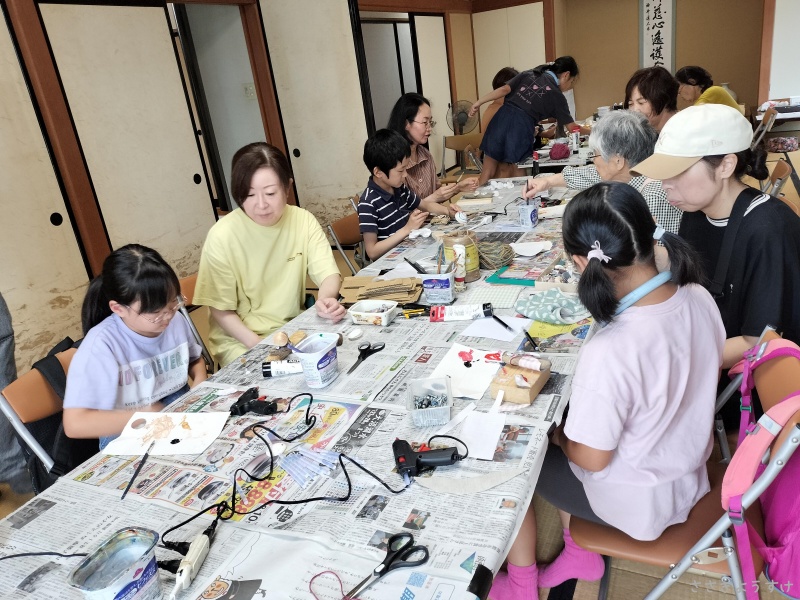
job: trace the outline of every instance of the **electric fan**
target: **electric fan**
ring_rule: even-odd
[[[478,113],[470,117],[469,111],[473,103],[466,100],[460,100],[454,105],[449,105],[448,111],[446,117],[447,124],[456,135],[466,134],[475,129],[478,123]]]

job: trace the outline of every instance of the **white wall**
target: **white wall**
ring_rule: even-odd
[[[394,31],[394,25],[390,22],[385,23],[362,23],[362,35],[367,63],[367,67],[376,129],[386,128],[387,123],[393,106],[402,93]]]
[[[230,172],[232,155],[241,147],[252,142],[267,141],[255,92],[249,93],[245,86],[253,86],[253,78],[238,6],[225,5],[185,4],[186,10],[211,120],[224,175],[226,193],[219,192],[220,197],[230,197]]]
[[[772,58],[770,80],[769,98],[783,98],[791,96],[800,96],[800,50],[797,41],[797,27],[800,22],[800,3],[796,0],[776,0],[775,21],[773,35]]]
[[[535,3],[490,11],[476,13],[472,15],[474,38],[478,95],[482,96],[492,90],[491,83],[494,76],[501,68],[509,66],[521,71],[533,68],[545,62],[543,2]]]

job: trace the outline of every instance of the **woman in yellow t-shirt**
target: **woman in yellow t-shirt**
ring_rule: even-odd
[[[680,85],[679,90],[679,97],[693,105],[708,104],[723,104],[739,110],[740,108],[736,101],[723,87],[713,85],[713,80],[709,72],[700,66],[687,66],[678,70],[675,75]]]
[[[288,192],[292,182],[288,161],[278,149],[267,143],[260,142],[247,145],[236,152],[232,160],[231,193],[239,207],[221,219],[211,228],[204,244],[193,303],[211,308],[209,346],[214,359],[224,367],[268,335],[302,312],[307,274],[320,290],[315,306],[318,316],[335,321],[344,317],[345,310],[338,301],[341,278],[328,241],[315,217],[306,210],[287,204]]]

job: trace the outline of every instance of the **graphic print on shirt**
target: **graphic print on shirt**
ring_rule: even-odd
[[[119,388],[118,399],[126,409],[133,409],[157,401],[182,387],[186,384],[189,359],[189,350],[188,343],[184,342],[173,349],[150,358],[137,360],[125,365],[121,365],[119,371]]]

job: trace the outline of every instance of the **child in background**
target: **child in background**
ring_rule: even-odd
[[[359,201],[358,210],[360,229],[364,239],[365,250],[370,259],[375,260],[397,245],[408,236],[410,232],[423,226],[429,213],[453,215],[460,209],[455,205],[443,206],[432,200],[421,200],[404,182],[404,175],[410,154],[410,143],[397,132],[387,129],[377,131],[365,144],[363,160],[372,175]]]
[[[207,378],[202,352],[184,318],[173,318],[183,303],[178,279],[174,271],[155,250],[131,243],[116,250],[105,260],[102,273],[91,282],[82,307],[82,324],[85,337],[70,364],[64,401],[63,421],[65,433],[72,438],[100,438],[100,449],[120,433],[135,410],[156,412],[188,391],[187,376],[196,384]]]
[[[570,515],[617,528],[638,540],[655,540],[667,526],[684,521],[693,505],[710,490],[705,464],[711,452],[716,385],[726,335],[713,297],[702,287],[699,260],[686,242],[656,225],[641,194],[625,183],[603,182],[583,191],[568,204],[563,217],[563,245],[582,273],[578,286],[578,297],[597,321],[604,324],[581,349],[571,389],[570,408],[564,424],[553,433],[535,492],[559,509],[566,545],[555,561],[539,570],[535,562],[536,518],[531,507],[508,556],[508,573],[498,573],[489,596],[494,600],[538,598],[537,587],[551,588],[571,578],[597,580],[605,572],[602,557],[579,547],[569,535]],[[659,239],[669,255],[672,272],[658,273],[653,248]]]

